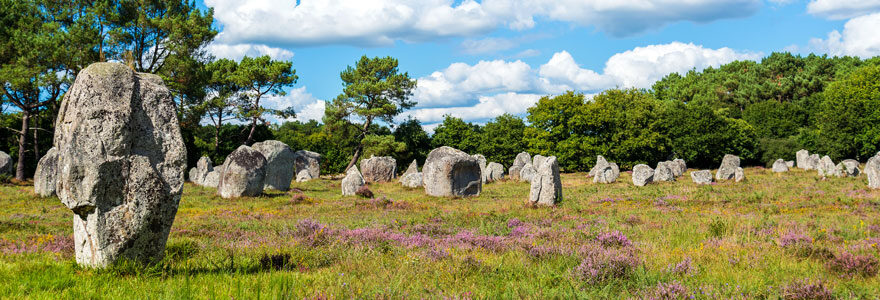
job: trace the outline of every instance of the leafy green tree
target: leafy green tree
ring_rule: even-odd
[[[698,104],[688,104],[675,101],[666,101],[659,115],[656,130],[666,137],[668,146],[667,150],[663,154],[668,158],[681,158],[687,161],[689,166],[708,168],[716,167],[725,153],[737,155],[748,162],[755,159],[756,138],[753,128],[744,121],[725,117],[722,113],[713,110],[708,105]]]
[[[273,114],[285,118],[294,117],[295,114],[291,107],[281,110],[265,108],[260,104],[264,96],[282,96],[286,95],[284,88],[294,85],[298,78],[290,61],[276,61],[267,55],[254,58],[244,57],[239,63],[232,77],[232,82],[240,88],[240,100],[237,110],[240,119],[250,121],[250,131],[243,144],[250,145],[254,140],[254,131],[259,123],[265,123],[264,115]]]
[[[397,154],[398,169],[404,170],[414,159],[422,165],[431,149],[431,138],[423,128],[420,122],[416,119],[410,118],[396,127],[393,134],[395,140],[403,143],[407,146],[404,151]]]
[[[582,120],[576,120],[583,112],[585,100],[583,94],[570,91],[560,95],[552,97],[548,96],[543,97],[532,107],[528,108],[527,120],[531,125],[524,130],[524,140],[532,154],[556,155],[563,170],[582,170],[586,168],[585,164],[591,161],[595,161],[595,157],[590,160],[589,156],[596,151],[587,151],[583,146],[587,137],[583,135],[585,128],[581,126]],[[507,165],[512,164],[512,160],[503,162]]]
[[[449,146],[471,154],[476,154],[482,142],[482,129],[480,125],[464,122],[462,119],[448,115],[446,115],[444,121],[436,128],[432,138],[433,147]]]
[[[643,90],[633,89],[611,89],[603,92],[593,97],[592,101],[586,102],[582,114],[575,117],[573,121],[580,130],[579,135],[586,137],[580,147],[589,153],[590,163],[598,153],[617,163],[623,168],[630,168],[639,163],[652,164],[667,158],[667,138],[657,130],[658,115],[661,105],[651,94]],[[582,162],[578,169],[582,170],[589,169]]]
[[[393,122],[393,118],[404,110],[412,107],[417,103],[409,99],[417,82],[406,73],[399,73],[397,59],[390,57],[381,58],[377,57],[371,58],[364,56],[353,67],[349,66],[340,75],[343,85],[343,92],[338,96],[326,107],[324,121],[328,126],[329,130],[342,130],[341,127],[354,127],[360,131],[355,139],[359,141],[352,157],[345,169],[351,168],[358,161],[364,149],[364,139],[371,133],[370,128],[374,121],[381,120],[389,124]],[[351,118],[357,118],[363,124],[357,124]]]
[[[239,65],[234,61],[226,59],[221,59],[212,62],[206,66],[206,70],[211,74],[210,80],[205,87],[207,98],[199,105],[197,110],[206,115],[208,119],[214,127],[213,151],[214,155],[218,154],[221,137],[220,133],[224,122],[236,119],[237,113],[236,109],[240,101],[240,93],[242,89],[235,81],[235,75]]]
[[[822,150],[835,159],[853,158],[864,159],[875,155],[880,148],[880,58],[855,70],[848,76],[838,81],[831,83],[824,93],[824,99],[821,104],[818,119],[819,140]]]
[[[483,138],[478,148],[480,153],[483,153],[489,161],[500,162],[510,167],[516,155],[526,149],[526,144],[524,141],[524,133],[526,126],[522,118],[509,114],[502,114],[486,124],[483,128]]]

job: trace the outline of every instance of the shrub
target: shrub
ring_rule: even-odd
[[[596,239],[602,246],[609,247],[627,247],[632,245],[631,241],[623,234],[618,231],[613,231],[611,232],[604,232],[599,234]]]
[[[642,264],[630,248],[620,249],[598,248],[589,250],[578,266],[574,268],[573,272],[575,277],[589,284],[595,284],[604,282],[613,279],[626,279],[632,276],[633,272]]]
[[[878,271],[878,260],[874,256],[866,255],[855,255],[848,252],[844,251],[832,259],[826,264],[831,271],[838,273],[843,277],[852,277],[856,275],[860,275],[866,277],[870,277],[876,275]]]
[[[684,286],[677,282],[668,283],[664,283],[660,282],[654,289],[646,298],[652,300],[656,299],[659,300],[663,299],[664,300],[668,299],[672,300],[677,299],[685,299],[693,297],[688,293],[688,289]]]
[[[824,283],[820,281],[814,282],[805,279],[790,283],[790,284],[783,288],[782,294],[782,298],[788,300],[829,300],[834,298],[830,290],[824,286]]]
[[[364,198],[372,198],[374,195],[372,191],[365,185],[360,187],[359,187],[355,194],[357,195]]]

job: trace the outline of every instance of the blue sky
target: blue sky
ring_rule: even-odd
[[[294,106],[300,120],[321,119],[324,101],[330,101],[342,91],[338,73],[363,55],[396,57],[400,62],[400,69],[420,80],[414,96],[420,105],[401,116],[419,118],[429,131],[448,113],[472,122],[483,123],[503,113],[523,114],[540,96],[557,94],[571,89],[591,95],[613,87],[649,88],[652,82],[669,73],[715,66],[739,59],[758,59],[774,51],[869,57],[880,55],[880,0],[771,0],[536,0],[528,1],[506,0],[288,0],[205,0],[199,4],[215,8],[216,25],[222,30],[209,49],[216,57],[236,58],[267,54],[275,58],[292,60],[300,79],[287,96],[270,99],[267,105],[279,108]]]

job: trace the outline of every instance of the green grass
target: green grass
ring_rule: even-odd
[[[626,298],[647,296],[660,283],[680,283],[698,298],[779,298],[785,285],[801,279],[821,280],[839,298],[876,298],[880,293],[879,276],[832,273],[821,255],[800,255],[779,246],[780,237],[792,229],[813,238],[812,248],[837,254],[845,251],[880,259],[880,191],[867,190],[865,177],[820,179],[815,173],[796,170],[778,176],[763,168],[747,168],[746,182],[696,186],[687,173],[676,182],[654,184],[641,188],[632,185],[630,175],[623,173],[616,184],[594,185],[583,173],[562,175],[565,200],[554,208],[533,208],[526,205],[529,184],[509,181],[487,184],[479,198],[433,198],[395,183],[370,185],[376,196],[391,199],[385,202],[340,196],[339,181],[323,180],[292,184],[306,195],[305,200],[291,201],[293,193],[270,192],[259,198],[220,199],[212,189],[186,185],[163,262],[145,267],[122,263],[103,271],[78,267],[73,259],[71,213],[55,198],[39,199],[28,186],[0,186],[0,298],[173,298],[295,298]],[[597,234],[616,230],[627,236],[641,264],[627,276],[590,285],[573,274],[584,255],[581,247],[595,244]],[[443,242],[433,246],[407,244],[393,238],[351,238],[363,227],[405,238],[420,236]],[[310,236],[296,233],[302,219],[311,219],[329,227]],[[508,223],[513,217],[525,223],[529,236],[517,238]],[[489,245],[460,242],[462,233],[489,239]],[[673,273],[672,266],[690,258],[691,272]],[[550,249],[547,255],[535,255],[530,249]],[[279,263],[267,263],[273,254]]]

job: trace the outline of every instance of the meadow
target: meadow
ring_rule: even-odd
[[[258,198],[221,199],[214,190],[187,183],[162,263],[144,266],[124,262],[103,271],[78,267],[73,256],[71,213],[57,198],[38,198],[30,186],[0,185],[0,298],[177,299],[185,298],[228,299],[450,298],[455,299],[507,298],[715,299],[719,298],[768,299],[879,298],[880,280],[877,273],[880,251],[880,191],[866,189],[866,177],[821,179],[814,171],[793,170],[779,175],[760,167],[746,169],[746,181],[698,186],[691,182],[689,172],[675,182],[655,183],[642,188],[633,187],[629,173],[623,173],[616,184],[596,185],[583,173],[562,174],[564,200],[555,207],[528,207],[529,183],[503,181],[484,185],[481,196],[469,198],[435,198],[424,195],[423,189],[406,189],[395,182],[369,185],[376,197],[339,196],[339,180],[324,179],[292,184],[295,190],[285,193],[271,191]]]

